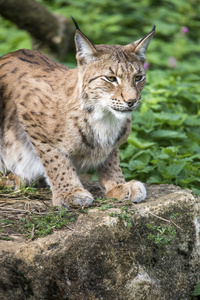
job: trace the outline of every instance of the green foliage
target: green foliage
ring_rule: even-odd
[[[196,286],[194,291],[192,295],[195,296],[199,296],[200,294],[200,281]]]
[[[113,207],[113,205],[109,203],[107,204],[103,204],[100,208],[100,210],[104,211],[109,209]]]
[[[120,213],[116,212],[113,212],[109,214],[112,217],[117,217],[124,222],[125,226],[130,227],[132,227],[132,222],[130,212],[128,212],[128,207],[121,207],[121,211]],[[136,211],[132,211],[132,214],[136,213],[134,212]]]
[[[175,237],[176,236],[176,232],[174,220],[178,219],[179,213],[175,213],[170,216],[170,222],[169,220],[167,225],[160,226],[162,225],[156,226],[157,225],[148,224],[146,225],[147,227],[151,232],[148,236],[148,240],[153,241],[155,245],[163,246],[163,247],[168,245],[172,243],[172,241]]]
[[[21,233],[25,234],[27,238],[34,237],[35,238],[39,237],[43,237],[53,232],[53,230],[60,229],[69,224],[69,222],[74,222],[75,220],[75,216],[72,212],[67,212],[65,208],[63,208],[57,213],[52,211],[48,214],[44,215],[39,215],[30,214],[22,218],[21,223],[21,230],[20,228]]]
[[[176,230],[174,226],[172,225],[157,226],[150,224],[146,224],[147,228],[151,230],[153,232],[148,235],[148,239],[151,241],[153,241],[156,245],[163,246],[163,247],[168,245],[171,244],[171,243],[174,238],[176,234]]]
[[[121,0],[117,1],[77,0],[37,0],[54,13],[59,13],[69,18],[74,17],[78,22],[81,29],[94,43],[127,44],[142,37],[151,30],[152,26],[156,24],[156,34],[147,51],[147,59],[149,66],[147,73],[147,84],[143,92],[143,100],[139,109],[133,113],[133,130],[126,144],[121,147],[120,154],[123,171],[127,179],[138,179],[144,182],[155,183],[173,183],[184,188],[189,187],[200,196],[200,88],[199,82],[200,76],[199,66],[200,40],[200,6],[197,0],[167,0],[163,1],[143,0],[139,1]],[[21,48],[30,48],[30,40],[27,34],[18,29],[9,22],[0,18],[0,55]],[[74,54],[70,54],[65,63],[71,65],[75,63]]]
[[[0,17],[0,56],[1,56],[9,52],[25,48],[31,49],[31,40],[29,36],[25,31],[21,30],[18,29],[17,26],[6,20]]]

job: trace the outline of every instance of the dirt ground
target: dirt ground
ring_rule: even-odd
[[[17,187],[15,181],[12,176],[0,176],[0,240],[24,240],[25,236],[20,231],[21,226],[23,226],[21,222],[23,218],[31,214],[37,216],[41,216],[49,214],[52,210],[53,211],[58,214],[58,210],[53,207],[51,201],[52,194],[50,188],[46,187],[42,184],[36,187],[27,187],[19,188],[19,184],[17,181]],[[93,182],[91,179],[91,175],[84,174],[80,176],[84,186],[87,189],[92,193],[95,199],[103,198],[104,196],[103,191],[102,191],[98,182]],[[144,202],[149,202],[156,198],[166,194],[166,185],[155,186],[151,185],[146,185],[148,198]],[[172,185],[168,186],[168,193],[181,188]],[[93,202],[92,207],[98,207],[102,205],[105,201],[101,203],[101,200]],[[115,202],[115,206],[119,207],[124,205],[124,203],[119,203]],[[72,209],[69,211],[75,211],[77,214],[78,209]]]

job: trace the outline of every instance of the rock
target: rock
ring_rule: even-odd
[[[183,190],[171,185],[148,186],[149,198],[145,202],[131,206],[128,211],[128,219],[123,216],[120,208],[114,208],[102,211],[97,208],[88,210],[88,214],[80,214],[72,229],[56,231],[52,235],[29,242],[5,241],[0,241],[0,299],[5,300],[32,299],[36,300],[43,299],[95,300],[99,299],[118,300],[147,300],[162,299],[173,300],[198,299],[192,296],[195,285],[200,281],[200,218],[199,209],[200,205],[199,198],[189,190]],[[158,230],[168,229],[172,229],[172,235],[168,237],[168,232],[163,232],[157,237]],[[162,244],[167,238],[171,238],[171,243]],[[146,225],[151,223],[152,227]]]

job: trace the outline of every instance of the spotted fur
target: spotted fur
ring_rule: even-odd
[[[21,50],[8,54],[0,58],[0,169],[3,173],[12,172],[24,180],[30,182],[41,175],[45,176],[52,189],[53,195],[53,205],[62,206],[78,205],[87,206],[93,202],[93,196],[84,189],[77,174],[77,170],[98,166],[100,181],[105,190],[107,196],[139,202],[145,198],[146,192],[142,183],[135,181],[125,182],[120,166],[118,151],[118,147],[125,142],[131,130],[131,113],[139,104],[141,100],[141,91],[145,83],[145,72],[143,65],[145,58],[145,52],[154,32],[154,28],[146,37],[126,46],[93,45],[81,31],[77,28],[75,36],[76,52],[78,67],[74,69],[70,69],[54,61],[37,51]]]

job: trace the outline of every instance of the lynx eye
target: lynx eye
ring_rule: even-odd
[[[134,78],[136,83],[137,82],[138,82],[142,80],[144,76],[142,75],[136,75]]]
[[[106,76],[104,77],[108,80],[107,81],[114,83],[113,82],[117,83],[117,78],[113,76],[108,77]]]

